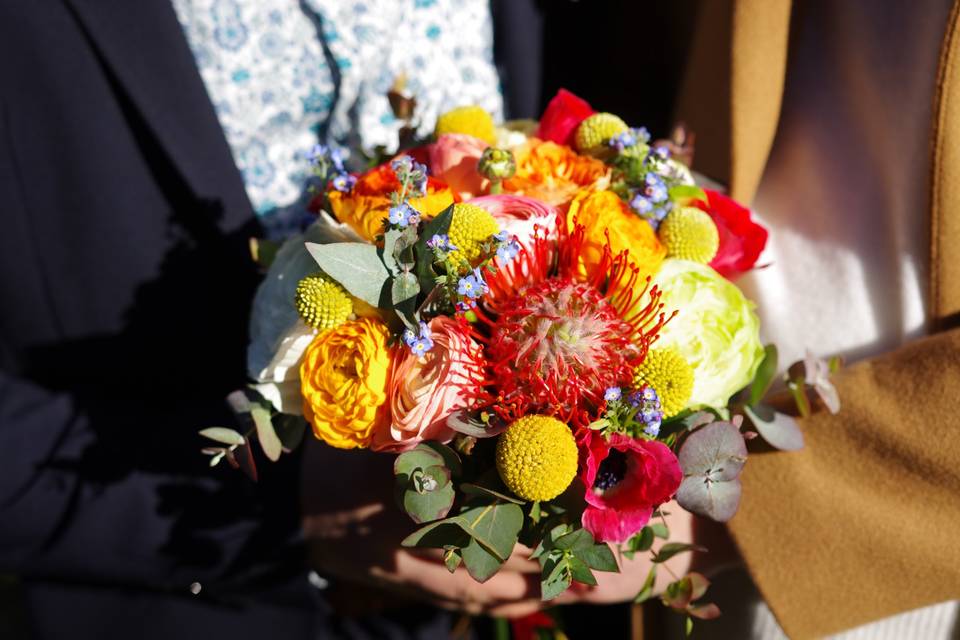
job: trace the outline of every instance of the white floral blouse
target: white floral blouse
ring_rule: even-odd
[[[172,0],[256,212],[277,236],[302,214],[309,167],[304,155],[318,142],[338,145],[346,151],[396,145],[400,123],[394,118],[385,94],[399,74],[405,74],[409,91],[417,96],[420,133],[430,133],[439,113],[462,104],[480,104],[500,118],[503,105],[492,57],[492,21],[486,0]]]

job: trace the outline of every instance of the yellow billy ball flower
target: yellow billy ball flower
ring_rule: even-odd
[[[454,207],[450,225],[448,231],[449,240],[457,249],[449,253],[449,260],[456,266],[464,259],[472,265],[480,255],[480,244],[499,232],[500,228],[491,214],[478,206],[465,203],[456,203]]]
[[[575,139],[575,147],[579,152],[594,155],[606,150],[606,142],[611,138],[629,129],[627,124],[617,116],[609,113],[596,113],[585,119],[577,128]]]
[[[658,231],[658,237],[667,250],[668,257],[689,260],[703,264],[709,263],[715,256],[719,247],[719,234],[716,226],[709,214],[695,207],[680,207],[670,212],[661,224]]]
[[[321,275],[310,275],[300,280],[297,286],[295,294],[295,305],[298,312],[307,325],[322,330],[333,328],[345,322],[353,312],[353,303],[350,297],[339,284],[332,281]]]
[[[642,364],[634,370],[634,387],[639,388],[646,384],[656,391],[665,418],[669,418],[678,414],[687,406],[693,390],[694,378],[693,369],[676,348],[650,349]]]
[[[556,418],[540,415],[527,415],[511,423],[499,437],[496,452],[496,466],[501,477],[508,488],[519,497],[531,501],[541,501],[550,500],[561,494],[570,484],[576,475],[578,462],[578,452],[575,440],[569,427]]]
[[[462,134],[469,135],[484,141],[491,145],[496,144],[496,135],[494,123],[491,115],[481,107],[474,105],[455,108],[439,116],[435,128],[435,136],[438,137],[445,134]]]

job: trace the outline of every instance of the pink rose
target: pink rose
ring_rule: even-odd
[[[477,170],[478,161],[483,152],[489,145],[483,140],[464,134],[446,134],[440,136],[436,142],[428,146],[429,165],[432,175],[445,182],[455,191],[466,197],[482,193],[484,179]]]
[[[648,522],[655,507],[671,498],[676,492],[682,480],[682,473],[678,460],[669,447],[658,441],[638,439],[614,433],[608,441],[596,432],[591,432],[582,447],[581,479],[586,488],[585,499],[587,506],[582,516],[582,525],[600,542],[624,542],[641,529]]]
[[[480,345],[470,338],[465,326],[450,318],[441,316],[433,319],[429,324],[433,346],[423,357],[416,357],[406,346],[398,348],[388,384],[387,395],[392,420],[388,428],[375,433],[371,448],[377,451],[403,451],[411,449],[423,440],[449,441],[455,433],[446,426],[447,417],[456,411],[467,406],[470,401],[465,392],[479,387],[485,376],[485,362]]]

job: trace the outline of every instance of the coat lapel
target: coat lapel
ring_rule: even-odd
[[[141,115],[156,139],[197,197],[241,202],[250,210],[243,183],[171,3],[167,0],[141,0],[137,2],[106,2],[102,0],[63,0],[72,10],[122,91]]]
[[[960,178],[960,74],[960,1],[956,1],[950,14],[942,47],[935,100],[932,137],[931,194],[930,310],[934,328],[947,328],[960,326]]]

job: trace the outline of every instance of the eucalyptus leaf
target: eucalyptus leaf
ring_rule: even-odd
[[[382,249],[379,250],[380,257],[389,272],[395,274],[401,272],[395,256],[397,243],[403,233],[401,229],[391,228],[385,231],[384,236],[384,243]]]
[[[239,446],[245,444],[245,438],[235,430],[223,427],[210,427],[200,431],[199,434],[207,438],[223,444]]]
[[[306,243],[306,248],[323,272],[343,286],[348,292],[374,307],[384,307],[383,298],[384,286],[391,275],[378,254],[378,248],[371,244],[352,242],[326,244]]]
[[[408,487],[403,490],[401,504],[404,510],[416,523],[420,524],[440,519],[447,515],[455,500],[455,491],[450,479],[450,471],[444,466],[430,466],[414,473],[419,475],[407,481]],[[426,489],[422,488],[422,484],[430,482]],[[397,477],[402,481],[403,475]]]
[[[652,531],[655,537],[665,540],[669,538],[669,530],[666,524],[662,522],[657,522],[650,525],[648,525]]]
[[[677,494],[677,502],[687,510],[722,522],[730,519],[738,508],[741,491],[738,477],[746,461],[747,453],[743,436],[733,424],[719,421],[712,423],[693,433],[685,440],[678,457],[684,477]]]
[[[417,468],[424,469],[428,467],[445,464],[444,458],[438,452],[422,443],[411,450],[401,454],[394,460],[394,474],[398,476],[405,475],[409,478]]]
[[[525,504],[523,500],[482,486],[470,483],[460,483],[460,489],[464,494],[471,495],[478,495],[496,498],[508,502],[520,505]]]
[[[780,450],[793,451],[802,449],[804,445],[804,440],[802,432],[794,419],[788,415],[777,412],[773,408],[766,405],[758,405],[754,407],[744,407],[744,411],[754,427],[770,445]]]
[[[764,357],[758,367],[753,381],[750,386],[749,398],[747,403],[750,407],[761,402],[774,379],[778,366],[778,352],[776,346],[772,344],[769,344],[764,347]]]
[[[669,583],[661,596],[661,599],[665,605],[676,610],[681,611],[685,610],[692,601],[692,586],[690,577],[686,576],[678,580]]]
[[[270,461],[275,462],[280,458],[283,447],[272,423],[270,411],[261,405],[255,404],[251,406],[251,416],[255,424],[258,440],[265,455]]]
[[[453,547],[448,547],[444,553],[444,563],[448,570],[452,573],[459,567],[462,561],[462,555],[460,549]]]
[[[479,438],[489,438],[501,434],[506,428],[507,424],[503,421],[499,421],[495,424],[489,422],[485,423],[481,419],[474,416],[472,411],[465,409],[461,409],[450,414],[447,418],[446,423],[447,427],[462,434]]]
[[[417,306],[417,297],[420,291],[420,285],[418,279],[413,273],[407,272],[401,272],[392,279],[391,290],[391,299],[393,306],[399,311],[403,311],[400,315],[401,319],[415,319],[415,315]]]
[[[450,447],[437,441],[429,440],[421,443],[422,446],[439,454],[442,458],[446,467],[450,470],[453,477],[459,477],[462,473],[462,464],[459,455]]]
[[[504,560],[491,552],[474,538],[471,538],[469,542],[461,551],[464,564],[469,574],[478,582],[483,583],[495,574],[503,564]]]
[[[283,447],[288,452],[296,449],[301,443],[307,428],[307,422],[302,416],[298,416],[280,413],[274,416],[273,420],[275,429]]]
[[[703,604],[692,604],[687,607],[686,611],[689,615],[699,619],[708,620],[715,619],[721,615],[721,611],[717,605],[713,603],[707,603]],[[688,617],[688,623],[692,624],[692,622]]]
[[[478,542],[501,560],[505,561],[510,555],[517,541],[524,518],[522,509],[518,504],[497,502],[490,504],[473,506],[469,507],[456,517],[461,522],[464,529]]]
[[[405,547],[436,548],[456,547],[461,548],[467,545],[469,541],[469,535],[462,528],[455,518],[448,519],[432,522],[418,529],[406,537],[400,544]]]

